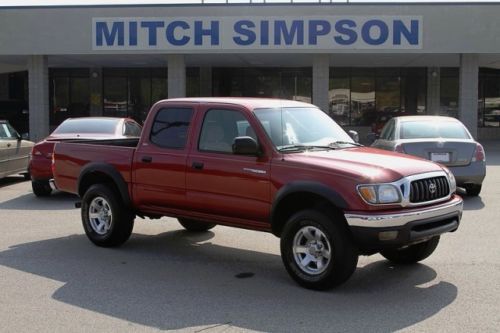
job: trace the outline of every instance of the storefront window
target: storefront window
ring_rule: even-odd
[[[350,89],[350,77],[337,77],[335,78],[330,78],[329,83],[329,114],[338,124],[342,125],[350,125],[350,120],[349,118],[350,114],[350,98],[351,94]]]
[[[50,116],[50,124],[53,128],[58,125],[67,118],[76,117],[88,116],[90,109],[90,82],[88,69],[54,69],[49,72],[50,90],[50,107],[51,111]]]
[[[375,78],[372,76],[357,76],[351,78],[351,125],[362,126],[367,126],[372,124],[376,117],[375,108]]]
[[[124,117],[128,116],[127,111],[128,90],[128,86],[127,77],[104,77],[103,85],[104,101],[104,116],[115,117]]]
[[[103,93],[104,115],[116,117],[130,117],[141,123],[146,119],[150,107],[159,100],[167,98],[167,68],[137,68],[121,69],[111,68],[103,70]]]
[[[479,109],[479,122],[480,126],[489,127],[500,127],[500,70],[484,69],[480,75],[479,94],[480,98]]]
[[[440,115],[453,117],[458,118],[459,92],[459,77],[458,68],[441,68],[440,87]]]
[[[212,73],[213,77],[213,96],[233,96],[256,97],[267,97],[291,99],[307,102],[311,102],[312,98],[312,73],[310,68],[285,68],[281,69],[269,68],[214,68]]]
[[[330,68],[329,93],[329,115],[343,126],[371,126],[372,130],[378,133],[385,123],[393,117],[402,115],[425,114],[426,110],[427,68],[335,68]]]

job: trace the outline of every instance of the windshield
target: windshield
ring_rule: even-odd
[[[340,141],[344,144],[354,144],[354,142],[347,133],[326,114],[317,108],[303,108],[288,107],[284,108],[262,109],[255,109],[255,114],[268,135],[278,150],[282,149],[289,146],[327,146]]]
[[[82,118],[78,119],[69,119],[63,122],[53,133],[56,134],[83,133],[114,134],[116,131],[116,127],[120,120],[121,119],[97,119]]]
[[[420,139],[435,138],[458,139],[470,139],[470,138],[465,128],[461,123],[448,121],[437,121],[431,123],[427,121],[407,121],[401,123],[400,138],[403,139]]]

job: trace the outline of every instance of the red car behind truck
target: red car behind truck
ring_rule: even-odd
[[[284,100],[236,98],[186,98],[160,101],[153,106],[144,125],[141,138],[84,142],[62,142],[55,145],[53,164],[55,186],[62,190],[80,195],[82,223],[88,238],[98,246],[119,246],[130,237],[136,216],[155,218],[166,216],[176,217],[187,230],[202,232],[218,224],[268,232],[280,237],[282,260],[290,276],[303,286],[314,289],[327,289],[345,282],[354,272],[359,256],[377,253],[396,263],[415,263],[428,257],[436,248],[441,234],[454,231],[459,227],[464,202],[455,194],[456,186],[453,176],[446,167],[415,157],[364,147],[356,143],[326,114],[311,104]]]

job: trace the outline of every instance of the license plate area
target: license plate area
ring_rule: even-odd
[[[450,153],[446,152],[447,153],[430,153],[430,160],[434,162],[445,163],[449,163],[450,161]]]

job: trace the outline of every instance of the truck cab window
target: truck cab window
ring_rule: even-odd
[[[212,109],[206,113],[201,132],[198,148],[202,151],[206,151],[226,153],[232,153],[232,145],[236,137],[243,136],[250,136],[256,139],[255,134],[247,119],[240,112],[233,110]]]
[[[177,149],[184,149],[187,141],[187,135],[193,112],[192,108],[167,108],[159,110],[154,120],[150,136],[151,143],[164,148]]]

